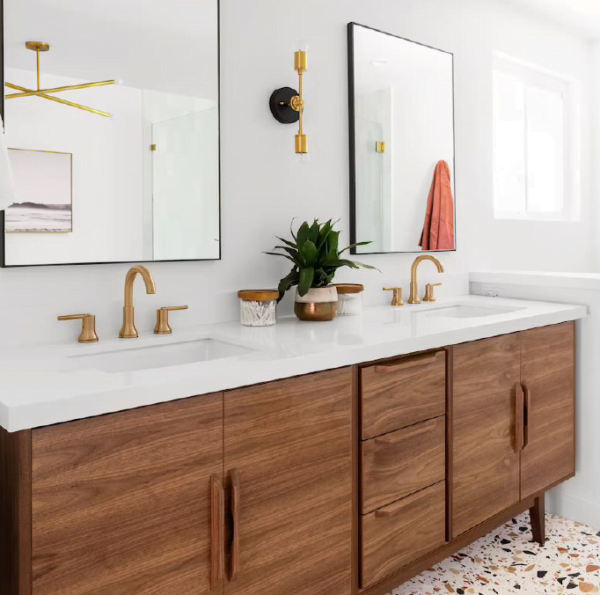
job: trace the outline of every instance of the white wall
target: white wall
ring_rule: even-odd
[[[441,258],[449,271],[461,271],[478,265],[544,269],[592,270],[592,222],[589,195],[589,167],[585,172],[582,222],[564,225],[513,223],[502,224],[492,221],[491,88],[492,50],[499,50],[588,81],[588,45],[549,26],[521,16],[492,0],[304,0],[299,10],[297,2],[265,0],[221,0],[223,262],[151,264],[157,283],[157,296],[144,296],[139,286],[136,297],[138,329],[148,331],[154,325],[153,307],[189,302],[191,310],[178,319],[181,325],[237,318],[236,290],[245,287],[273,286],[286,271],[285,261],[261,254],[274,245],[274,234],[286,234],[291,218],[342,217],[341,228],[348,230],[348,141],[346,23],[352,20],[455,52],[456,75],[456,137],[458,233],[458,252]],[[77,326],[55,322],[54,315],[83,310],[95,312],[99,317],[100,336],[116,336],[120,323],[125,265],[0,270],[0,345],[39,341],[75,340]],[[297,165],[293,151],[295,127],[277,124],[268,110],[268,97],[274,88],[298,84],[292,65],[297,39],[309,40],[310,62],[306,80],[306,124],[313,160],[306,166]],[[405,279],[413,256],[389,255],[360,258],[382,268],[383,273],[347,273],[341,279],[374,281],[383,284]],[[583,110],[582,130],[588,130],[588,112]]]
[[[591,159],[592,167],[600,163],[600,39],[590,43],[591,63],[591,77],[592,83],[591,102],[592,106],[591,113],[592,142]],[[600,176],[594,174],[591,181],[591,192],[594,197],[600,196]],[[596,265],[595,270],[600,270],[600,242],[596,240],[593,244],[592,251],[595,257]],[[593,219],[593,225],[594,229],[599,229],[600,223],[600,204],[596,204]]]
[[[86,105],[118,115],[116,119],[109,119],[35,97],[6,100],[6,140],[10,148],[72,153],[73,215],[73,232],[65,234],[9,234],[6,238],[7,264],[15,265],[34,263],[57,263],[73,261],[90,262],[123,260],[123,254],[137,259],[142,257],[142,222],[140,218],[143,198],[142,139],[142,91],[120,85],[74,91],[62,94],[64,99]],[[27,88],[33,86],[36,74],[32,71],[9,68],[6,72],[6,80]],[[49,88],[77,84],[85,81],[43,73],[43,84]]]

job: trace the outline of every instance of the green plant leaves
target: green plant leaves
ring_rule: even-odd
[[[299,280],[299,272],[295,267],[287,276],[282,279],[279,284],[278,289],[280,296],[278,300],[279,302],[283,298],[284,294],[292,287],[298,284]]]
[[[286,291],[297,284],[299,294],[304,297],[311,288],[326,287],[331,284],[338,269],[343,267],[373,269],[377,268],[365,264],[341,258],[341,254],[354,247],[367,245],[372,242],[360,242],[339,250],[339,231],[334,230],[337,221],[329,220],[321,225],[316,218],[312,224],[306,222],[302,223],[295,235],[292,228],[293,220],[290,226],[290,231],[293,241],[277,237],[283,244],[273,248],[282,252],[267,252],[267,254],[283,257],[294,263],[294,267],[289,274],[280,281],[279,285],[280,299]]]
[[[371,241],[362,241],[364,242],[360,242],[352,244],[348,246],[339,252],[340,255],[344,252],[351,249],[351,248],[368,245],[372,243]]]
[[[318,254],[318,250],[315,244],[311,240],[307,240],[300,248],[302,260],[302,265],[305,267],[309,267],[314,268],[317,263]]]
[[[265,254],[277,256],[285,258],[296,264],[296,262],[292,257],[287,255],[288,254],[284,254],[273,252],[265,252]]]
[[[315,271],[311,266],[307,268],[302,268],[300,271],[300,276],[298,286],[298,292],[300,296],[306,295],[312,287]]]
[[[333,224],[331,220],[330,220],[324,224],[321,229],[319,235],[318,242],[317,246],[319,250],[324,246],[333,228]]]
[[[298,230],[297,234],[297,238],[296,242],[299,249],[301,249],[302,245],[309,239],[310,228],[307,222],[304,222]]]

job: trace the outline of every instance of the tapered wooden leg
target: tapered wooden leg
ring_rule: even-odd
[[[545,499],[543,495],[535,499],[534,506],[530,510],[530,517],[533,540],[543,546],[545,543],[546,536],[545,527]]]

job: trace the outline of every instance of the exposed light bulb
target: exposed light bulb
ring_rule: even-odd
[[[297,162],[301,165],[306,165],[310,162],[311,158],[310,157],[310,153],[298,153],[297,155],[296,153],[296,158]]]
[[[122,85],[124,84],[122,79],[117,79],[115,82],[116,85]]]
[[[308,43],[304,40],[299,40],[297,43],[297,50],[307,52],[308,50]]]

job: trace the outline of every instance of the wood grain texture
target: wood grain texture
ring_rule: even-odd
[[[223,484],[219,476],[213,474],[211,477],[211,590],[214,590],[225,577],[225,497]]]
[[[521,497],[525,498],[543,489],[558,478],[575,472],[575,366],[574,362],[575,344],[575,323],[566,323],[560,325],[530,330],[521,333],[521,382],[529,394],[530,406],[527,415],[527,430],[528,442],[521,454]]]
[[[240,562],[236,580],[225,585],[225,594],[254,595],[280,595],[287,592],[296,595],[348,595],[351,588],[352,461],[352,384],[350,367],[338,370],[285,380],[228,392],[225,398],[225,470],[236,469],[239,474],[241,501],[239,515]]]
[[[515,451],[520,453],[524,447],[525,443],[525,395],[521,382],[515,384]]]
[[[201,595],[210,592],[211,476],[223,477],[223,395],[218,393],[35,430],[33,434],[33,581],[35,595]]]
[[[534,504],[529,510],[532,534],[533,540],[543,546],[545,543],[546,536],[545,525],[545,499],[544,494],[535,498]]]
[[[520,377],[520,341],[518,333],[454,346],[453,441],[453,535],[457,536],[519,501],[519,453],[515,448],[515,386]]]
[[[446,348],[446,443],[445,447],[446,467],[446,541],[451,541],[453,533],[453,467],[453,446],[454,442],[453,433],[453,405],[454,383],[454,348],[451,346]]]
[[[31,569],[31,430],[10,434],[0,427],[0,595],[32,595]]]
[[[241,484],[238,469],[234,469],[229,472],[230,484],[230,505],[231,533],[230,556],[229,580],[233,582],[236,578],[240,568],[240,538],[241,520],[240,516],[241,510]]]
[[[368,513],[445,479],[445,416],[434,419],[362,442],[362,514]]]
[[[379,581],[428,553],[437,549],[446,542],[445,504],[445,482],[442,482],[362,517],[362,553],[361,586],[366,587]]]
[[[362,440],[369,439],[423,421],[441,416],[445,414],[446,395],[445,351],[426,353],[361,368],[362,415]]]
[[[477,526],[438,548],[434,551],[423,556],[410,565],[400,569],[373,585],[360,591],[361,595],[387,595],[400,585],[437,564],[451,555],[457,552],[471,543],[487,534],[511,519],[516,517],[534,505],[534,497],[519,502]]]
[[[361,555],[360,551],[361,547],[360,538],[360,521],[362,493],[361,492],[361,474],[362,476],[360,451],[361,445],[361,424],[360,401],[360,367],[356,365],[352,367],[352,387],[353,391],[352,398],[352,533],[351,556],[351,595],[357,595],[360,589],[360,559]]]

